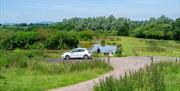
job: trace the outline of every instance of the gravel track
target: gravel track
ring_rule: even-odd
[[[122,76],[125,74],[126,71],[128,73],[130,71],[137,70],[144,67],[145,65],[149,65],[152,61],[151,62],[152,58],[152,57],[137,56],[133,56],[129,57],[113,58],[111,58],[110,63],[113,68],[114,68],[113,71],[111,71],[97,78],[90,80],[82,82],[81,82],[77,84],[72,85],[59,88],[56,88],[49,91],[92,91],[93,89],[94,84],[99,82],[99,80],[109,76],[113,76],[117,77]],[[170,61],[168,60],[175,61],[180,61],[180,58],[172,57],[163,57],[159,56],[157,57],[153,57],[154,62],[163,61]]]

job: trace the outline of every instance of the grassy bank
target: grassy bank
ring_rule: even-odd
[[[163,40],[147,39],[140,38],[128,37],[115,37],[111,36],[113,37],[107,37],[101,38],[101,40],[105,40],[106,44],[111,45],[117,45],[121,44],[122,46],[122,56],[171,56],[180,57],[180,41],[168,40]]]
[[[96,86],[94,86],[94,91],[180,91],[180,70],[180,63],[176,63],[167,62],[163,63],[153,64],[149,66],[148,66],[144,69],[139,70],[138,72],[131,72],[130,75],[125,75],[124,77],[116,78],[112,76],[110,77],[108,77],[102,80],[100,80],[100,84],[96,84]]]
[[[45,59],[46,55],[41,51],[30,51],[32,52],[25,50],[16,50],[12,51],[1,51],[0,62],[0,91],[42,91],[47,90],[53,88],[60,87],[77,83],[83,81],[91,79],[103,74],[112,69],[109,65],[104,62],[100,61],[86,61],[70,62],[70,61],[58,63],[50,63],[45,61]]]

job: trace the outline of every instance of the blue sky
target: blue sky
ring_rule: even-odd
[[[180,17],[180,0],[0,0],[0,19],[1,23],[9,22],[18,23],[24,22],[28,23],[32,22],[51,21],[60,21],[64,18],[79,17],[88,17],[105,16],[114,15],[117,17],[126,17],[135,20],[145,20],[150,18],[151,17],[158,17],[162,15],[164,15],[170,17],[174,19],[178,17]]]

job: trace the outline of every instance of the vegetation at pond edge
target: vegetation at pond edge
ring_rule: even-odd
[[[112,76],[101,79],[99,84],[96,84],[94,87],[94,91],[179,91],[180,89],[180,68],[180,64],[178,61],[177,63],[171,62],[161,62],[163,63],[151,64],[150,66],[146,66],[145,69],[141,69],[138,71],[133,71],[128,74],[130,75],[125,74],[125,76],[117,78],[116,78]]]
[[[94,78],[108,71],[112,70],[112,67],[108,64],[102,61],[95,61],[97,60],[89,61],[68,61],[57,63],[50,63],[46,61],[45,60],[45,56],[46,56],[43,51],[29,50],[23,50],[17,49],[13,51],[1,51],[0,58],[0,91],[25,91],[23,90],[30,91],[39,91],[46,90],[57,87],[60,87],[76,83]]]
[[[117,50],[115,55],[113,56],[119,56],[117,57],[126,56],[169,56],[180,57],[180,41],[170,40],[160,40],[152,39],[138,38],[122,36],[121,37],[117,36],[104,36],[94,39],[97,40],[105,40],[105,45],[115,45],[117,46]]]

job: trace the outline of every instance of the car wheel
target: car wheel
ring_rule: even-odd
[[[84,55],[83,59],[84,58],[85,59],[89,59],[88,55]]]
[[[70,56],[66,55],[65,58],[65,60],[69,60],[70,58]]]

